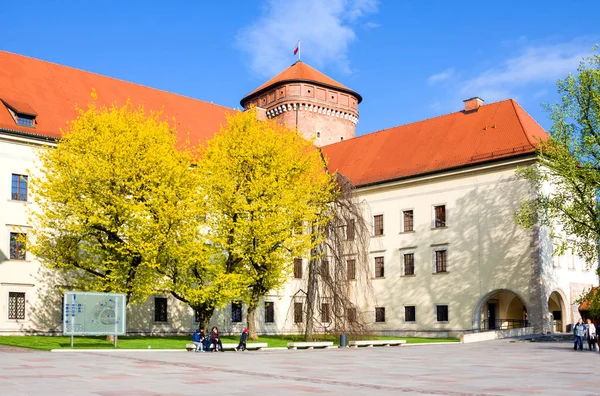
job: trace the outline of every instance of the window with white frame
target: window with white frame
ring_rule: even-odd
[[[416,322],[416,306],[405,306],[405,319],[404,317],[405,322]]]
[[[381,214],[373,216],[373,235],[376,236],[380,236],[384,234],[383,214]]]
[[[402,252],[402,275],[405,276],[410,276],[415,275],[415,256],[414,251],[406,251]]]
[[[410,232],[414,231],[414,212],[411,208],[410,210],[404,210],[402,213],[402,231],[405,232]]]
[[[27,201],[28,185],[28,176],[19,174],[12,174],[11,185],[11,199],[21,201]]]
[[[19,260],[26,260],[26,242],[25,244],[26,237],[26,233],[20,233],[10,232],[9,237],[10,241],[9,251],[10,259]]]
[[[240,302],[232,302],[231,305],[231,322],[233,323],[237,323],[242,322],[242,303]]]
[[[449,314],[448,305],[444,304],[442,305],[436,305],[436,318],[437,322],[448,322],[449,318]]]
[[[433,273],[444,273],[448,272],[448,246],[441,246],[433,249]]]
[[[382,323],[386,321],[385,312],[385,307],[376,307],[375,310],[375,322],[378,323]]]
[[[24,292],[9,292],[8,317],[9,320],[25,320],[25,315],[26,301],[25,296],[26,296]]]
[[[446,207],[446,205],[434,205],[432,209],[433,212],[432,225],[433,228],[443,228],[447,226]]]

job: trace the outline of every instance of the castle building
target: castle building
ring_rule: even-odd
[[[576,301],[584,289],[598,284],[594,271],[573,255],[554,257],[549,229],[522,230],[512,219],[521,202],[536,192],[515,174],[518,167],[536,164],[535,144],[548,135],[513,99],[487,104],[477,97],[465,100],[463,110],[433,118],[355,137],[361,95],[299,61],[240,100],[244,110],[254,106],[261,117],[272,119],[298,131],[321,147],[330,169],[345,175],[355,186],[371,231],[367,253],[372,294],[357,301],[358,313],[377,332],[404,335],[456,335],[472,331],[530,327],[537,332],[565,331],[578,315]],[[67,121],[76,117],[76,106],[86,106],[94,88],[101,104],[122,103],[127,99],[150,110],[161,110],[178,121],[178,132],[188,134],[193,142],[208,140],[236,110],[48,62],[0,51],[0,197],[5,197],[0,207],[0,334],[61,331],[61,297],[59,276],[43,267],[20,242],[19,235],[29,229],[27,209],[35,208],[28,183],[36,171],[38,146],[55,143]],[[258,330],[264,333],[299,332],[304,302],[297,292],[305,282],[307,260],[299,258],[294,263],[294,276],[284,287],[265,296],[262,308],[257,312]],[[143,333],[189,332],[198,325],[191,309],[168,295],[155,295],[142,304],[128,308],[128,331]],[[234,301],[215,314],[211,321],[225,331],[240,331],[245,321],[245,305]]]

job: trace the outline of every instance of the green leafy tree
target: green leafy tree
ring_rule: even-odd
[[[262,297],[271,290],[279,289],[289,278],[293,257],[309,256],[310,251],[320,240],[316,230],[319,224],[329,220],[322,214],[336,192],[319,151],[299,134],[271,121],[258,121],[254,111],[249,111],[229,117],[227,126],[211,139],[202,154],[197,167],[203,171],[202,195],[206,202],[209,240],[225,252],[227,273],[244,273],[249,281],[248,289],[240,296],[246,300],[248,308],[248,326],[250,338],[256,339],[255,312]]]
[[[585,260],[588,266],[595,266],[598,262],[598,250],[600,238],[600,209],[599,204],[600,176],[600,56],[596,53],[580,62],[577,74],[570,74],[564,79],[558,80],[557,87],[561,98],[560,102],[549,107],[553,124],[550,130],[550,138],[537,144],[538,163],[531,167],[520,170],[520,175],[531,182],[536,192],[535,197],[522,203],[521,207],[517,214],[517,222],[525,227],[548,226],[553,230],[552,236],[555,243],[555,254],[560,255],[568,249]],[[598,299],[594,292],[589,298]]]

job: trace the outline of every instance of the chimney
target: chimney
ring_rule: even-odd
[[[465,110],[464,108],[465,113],[476,111],[478,110],[478,108],[482,106],[484,101],[481,98],[477,97],[473,97],[463,101],[465,105]]]

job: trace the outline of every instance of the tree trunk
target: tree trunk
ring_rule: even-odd
[[[192,306],[194,312],[198,311],[199,321],[201,328],[205,330],[205,334],[209,334],[210,331],[209,326],[209,322],[214,312],[214,308],[204,305],[200,305],[198,306]]]
[[[306,302],[306,317],[305,340],[309,342],[313,341],[314,324],[316,309],[317,289],[318,285],[317,262],[317,258],[310,258],[308,269],[308,280]]]
[[[250,301],[248,305],[247,315],[247,319],[248,339],[254,341],[258,340],[258,337],[256,329],[255,313],[258,306],[258,302],[259,298],[254,296],[252,296]]]

